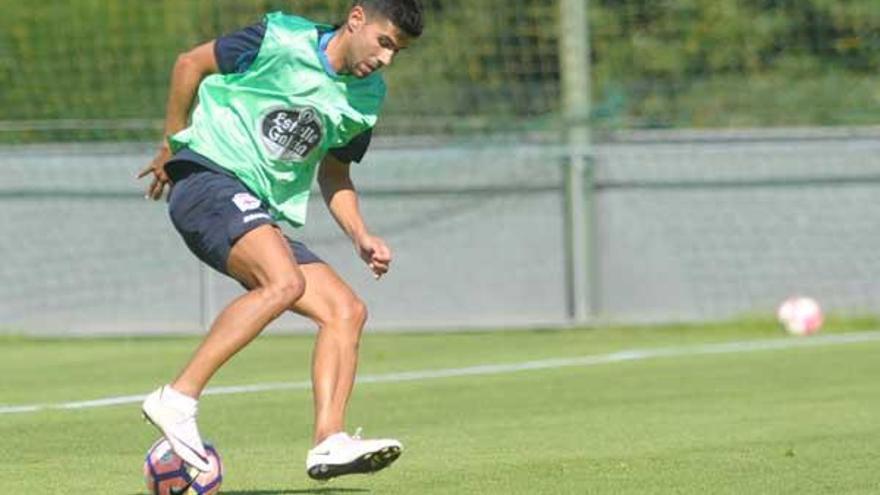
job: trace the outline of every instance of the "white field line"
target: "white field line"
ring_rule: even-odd
[[[527,371],[586,366],[660,358],[728,354],[840,345],[880,341],[880,331],[874,331],[801,338],[744,341],[686,346],[625,350],[606,354],[567,358],[559,358],[515,363],[393,373],[360,376],[357,380],[358,384],[369,383],[394,383],[456,377],[502,374]],[[139,403],[146,395],[127,395],[86,401],[0,406],[0,414],[29,413],[51,410],[62,410],[85,409]],[[310,381],[268,383],[234,386],[211,387],[205,390],[204,395],[227,395],[273,391],[310,389]]]

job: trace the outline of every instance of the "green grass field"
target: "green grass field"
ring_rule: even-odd
[[[375,475],[341,478],[323,485],[308,480],[303,465],[311,428],[311,396],[307,389],[206,396],[202,401],[199,424],[204,437],[217,444],[226,464],[225,494],[581,494],[585,493],[804,494],[878,493],[880,458],[880,387],[880,335],[842,324],[801,346],[787,347],[805,340],[785,337],[769,324],[707,326],[434,334],[367,334],[362,349],[361,376],[605,355],[626,350],[642,350],[626,360],[515,371],[503,368],[492,374],[363,383],[356,390],[349,416],[351,429],[363,425],[365,436],[396,436],[404,442],[407,451],[392,468]],[[138,403],[113,406],[0,414],[0,493],[135,495],[146,493],[141,474],[143,452],[158,435],[140,419]],[[0,407],[60,403],[145,393],[172,377],[197,342],[192,338],[156,338],[73,340],[0,337]],[[264,336],[238,356],[212,381],[212,386],[307,381],[311,337]],[[781,340],[783,347],[772,349],[735,348],[726,353],[707,353],[705,344]],[[855,334],[860,341],[843,343],[826,339]],[[660,348],[670,351],[660,356],[649,354]]]

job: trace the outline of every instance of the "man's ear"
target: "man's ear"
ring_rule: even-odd
[[[352,7],[349,13],[347,21],[347,29],[351,32],[358,32],[367,21],[366,17],[366,13],[363,7],[359,5]]]

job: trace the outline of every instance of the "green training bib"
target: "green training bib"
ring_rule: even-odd
[[[329,149],[346,146],[355,136],[375,126],[386,92],[383,78],[377,72],[361,79],[351,75],[331,75],[325,70],[319,55],[319,33],[331,30],[331,26],[318,24],[303,18],[279,13],[266,15],[266,32],[258,54],[248,70],[242,73],[210,75],[202,81],[198,94],[199,102],[193,113],[191,126],[169,138],[173,151],[186,147],[212,160],[235,175],[269,206],[276,219],[285,220],[298,227],[304,224],[311,185],[318,165]]]

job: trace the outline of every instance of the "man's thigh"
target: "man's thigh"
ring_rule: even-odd
[[[300,266],[306,282],[305,294],[290,308],[295,312],[322,324],[336,318],[347,318],[355,315],[349,314],[361,310],[363,304],[353,290],[327,263],[317,262]]]

